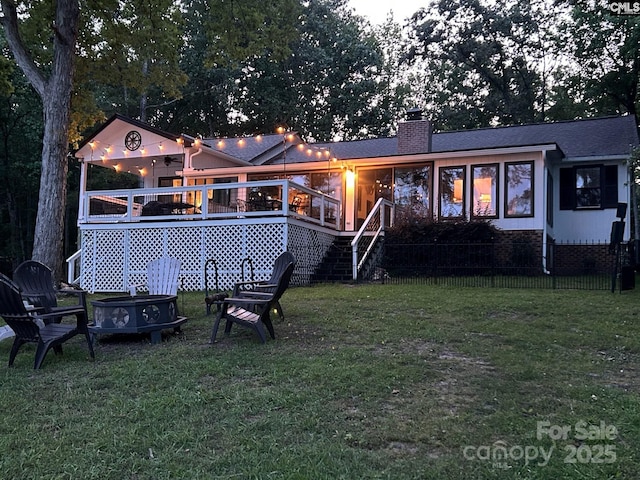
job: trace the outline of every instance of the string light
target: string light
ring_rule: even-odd
[[[288,131],[286,126],[281,125],[276,128],[277,134],[282,135],[282,141],[283,149],[282,154],[283,168],[286,173],[287,152],[288,148],[287,143],[294,143],[299,151],[309,157],[314,156],[319,160],[327,159],[328,163],[328,170],[331,171],[331,163],[335,163],[339,160],[335,157],[332,157],[330,148],[324,147],[317,147],[301,141],[296,141],[297,137],[297,133]],[[134,151],[129,151],[124,145],[120,146],[110,144],[103,148],[103,152],[100,156],[100,160],[106,164],[114,149],[120,149],[122,156],[127,158],[134,157]],[[166,139],[161,141],[147,144],[141,147],[138,153],[141,156],[146,156],[150,154],[149,148],[157,146],[159,152],[164,153],[166,149]],[[237,139],[237,146],[243,148],[247,146],[249,139],[253,139],[257,143],[263,142],[265,135],[258,134],[252,137],[243,137]],[[221,150],[227,147],[227,140],[232,140],[234,139],[220,139],[216,140],[216,148]],[[92,151],[92,159],[93,157],[93,151],[97,149],[100,142],[96,140],[91,140],[88,144]],[[193,146],[199,148],[203,145],[203,139],[199,137],[193,140]],[[185,141],[185,136],[175,138],[176,144],[184,147]],[[114,167],[118,171],[122,170],[120,166]],[[155,163],[155,158],[152,157],[150,162]],[[348,169],[342,164],[342,170]],[[150,173],[145,170],[145,174]]]

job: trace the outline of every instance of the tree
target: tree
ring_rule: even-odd
[[[14,266],[31,254],[33,238],[33,227],[37,212],[37,196],[41,149],[42,125],[41,103],[19,69],[12,67],[9,80],[11,88],[0,93],[0,215],[2,219],[0,223],[0,234],[4,241],[0,243],[0,256],[11,260]]]
[[[411,32],[407,48],[407,60],[411,62],[422,60],[427,70],[423,97],[432,116],[439,126],[450,129],[482,127],[498,124],[516,124],[544,120],[551,71],[555,70],[553,24],[548,2],[516,2],[509,0],[499,0],[490,3],[477,0],[437,0],[432,8],[419,11],[412,17],[410,25]]]
[[[50,36],[49,46],[52,62],[44,64],[37,63],[23,41],[19,27],[25,16],[23,12],[18,18],[18,5],[11,0],[0,0],[1,11],[0,22],[4,28],[6,38],[16,62],[20,67],[42,101],[44,130],[43,134],[41,176],[39,192],[39,205],[35,228],[32,258],[51,266],[59,279],[62,267],[61,258],[64,228],[64,204],[66,197],[68,163],[67,159],[75,51],[78,30],[79,8],[78,0],[58,0],[55,4],[55,11],[47,11],[50,3],[33,4],[49,14],[45,16],[50,22],[47,32]]]
[[[636,15],[619,15],[612,12],[607,0],[598,0],[589,3],[582,0],[566,0],[566,4],[571,8],[572,17],[570,22],[566,22],[562,31],[566,54],[573,60],[572,69],[568,71],[562,85],[567,89],[573,89],[578,104],[585,115],[595,115],[629,113],[637,116],[640,103],[640,18]]]
[[[109,0],[85,0],[87,4],[81,17],[78,53],[78,74],[75,78],[75,94],[89,91],[100,109],[109,113],[120,113],[145,121],[153,121],[149,114],[153,115],[166,105],[170,105],[182,96],[180,89],[186,84],[187,76],[179,66],[179,55],[184,42],[183,29],[183,16],[178,3],[173,0],[125,1]]]
[[[348,12],[345,0],[320,0],[305,3],[298,24],[299,37],[290,44],[292,55],[280,60],[267,56],[256,57],[245,63],[242,76],[238,79],[237,108],[244,116],[243,129],[249,133],[265,129],[273,131],[276,125],[284,123],[308,138],[320,141],[343,139],[366,138],[388,134],[395,119],[395,108],[388,108],[395,102],[384,95],[391,89],[384,71],[385,66],[383,52],[374,34],[365,30],[362,19]]]

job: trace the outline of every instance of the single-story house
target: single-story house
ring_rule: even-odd
[[[82,163],[78,222],[80,250],[69,259],[69,278],[90,291],[127,292],[128,285],[143,282],[148,261],[166,255],[182,259],[181,283],[184,290],[203,290],[211,288],[225,288],[250,274],[256,279],[267,278],[274,258],[284,250],[292,250],[298,261],[293,280],[299,284],[307,283],[337,240],[352,242],[353,276],[356,280],[370,246],[384,234],[384,228],[400,214],[445,220],[488,219],[505,234],[525,235],[539,246],[541,272],[548,268],[547,246],[551,242],[609,242],[614,221],[623,215],[625,240],[630,238],[630,210],[618,208],[631,202],[628,160],[639,142],[635,117],[630,115],[438,133],[420,111],[412,110],[398,125],[396,137],[325,143],[306,143],[296,132],[282,131],[271,134],[231,138],[204,138],[166,132],[141,122],[116,114],[82,142],[74,155]],[[139,189],[88,190],[96,168],[107,168],[137,176]]]

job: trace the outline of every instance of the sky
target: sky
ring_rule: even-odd
[[[405,19],[409,17],[422,7],[427,7],[428,0],[396,0],[392,2],[385,0],[350,0],[349,4],[355,11],[359,15],[368,17],[372,24],[379,24],[384,22],[390,10],[393,11],[394,20],[399,23],[403,23]]]

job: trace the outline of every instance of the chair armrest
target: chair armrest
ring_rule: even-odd
[[[266,300],[270,299],[273,295],[274,294],[268,292],[250,291],[243,291],[245,292],[241,292],[241,297],[237,297],[240,298],[245,298],[245,302],[247,298],[255,299],[259,299],[261,298],[265,300]]]
[[[221,311],[226,312],[227,306],[232,305],[239,306],[244,308],[244,306],[248,305],[267,304],[272,298],[249,298],[233,297],[229,297],[223,300]]]
[[[273,284],[263,283],[265,284],[256,285],[254,288],[253,292],[260,293],[271,293],[268,291],[275,291],[278,285],[277,284]]]
[[[76,316],[76,323],[78,327],[86,327],[88,321],[86,309],[82,306],[72,307],[61,307],[60,309],[47,313],[35,313],[31,314],[35,321],[46,324],[54,322],[58,323],[60,318],[68,316]]]
[[[239,282],[235,283],[233,288],[232,295],[232,296],[236,296],[239,292],[250,291],[250,289],[246,289],[245,287],[249,286],[253,286],[253,288],[255,288],[263,285],[266,283],[263,281],[242,281],[244,282]]]
[[[63,288],[56,291],[59,293],[67,295],[75,295],[79,296],[86,295],[87,291],[82,289],[70,288]]]
[[[77,297],[80,304],[83,304],[85,301],[87,293],[87,291],[82,289],[64,288],[56,291],[57,295],[58,294],[69,296],[73,296]]]

